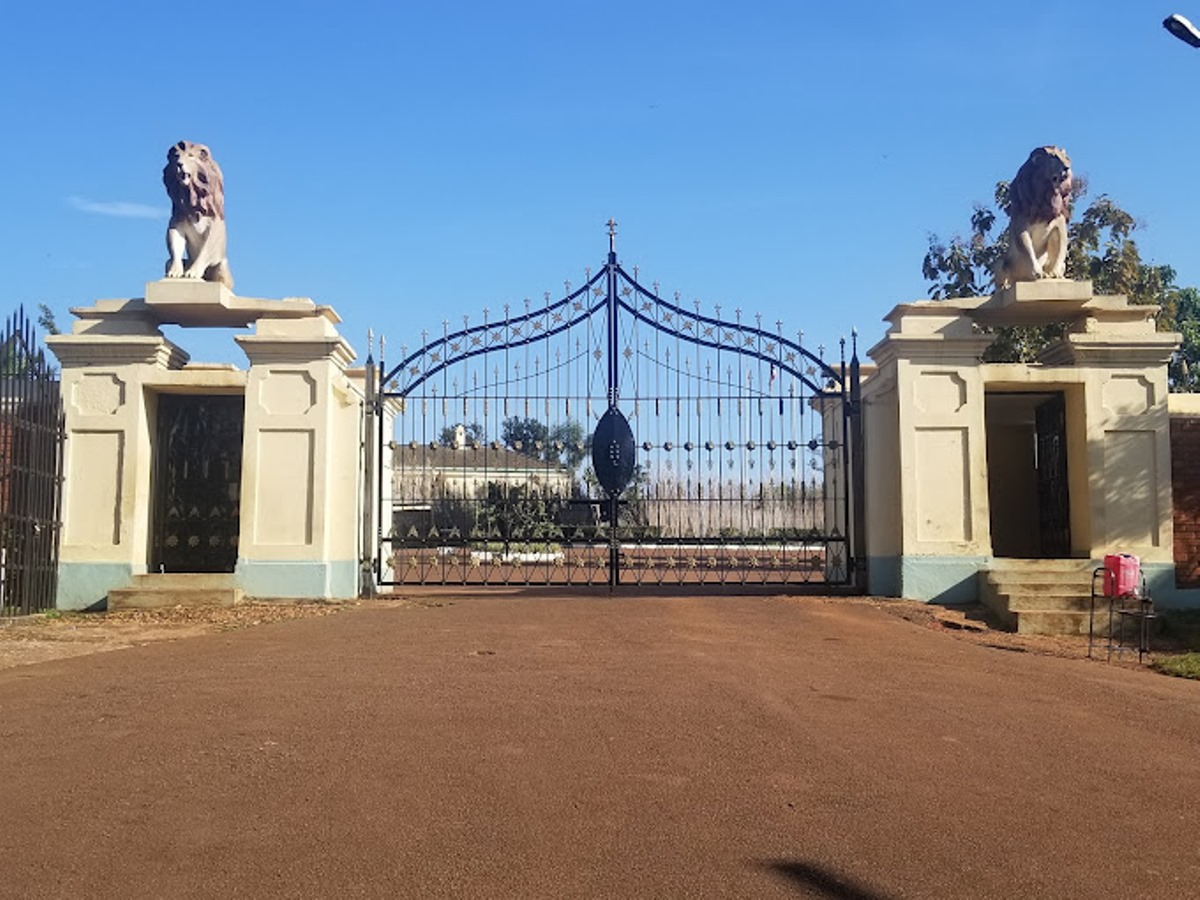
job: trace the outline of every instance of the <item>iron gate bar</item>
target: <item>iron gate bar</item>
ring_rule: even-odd
[[[380,360],[368,382],[369,411],[380,424],[385,403],[399,402],[397,429],[409,420],[410,438],[387,441],[380,427],[374,444],[378,495],[383,498],[384,455],[390,448],[397,470],[395,510],[426,511],[428,526],[383,526],[389,511],[380,509],[374,560],[363,560],[379,584],[535,582],[575,584],[579,568],[588,584],[597,574],[614,587],[624,566],[642,583],[689,583],[709,569],[724,584],[732,577],[740,583],[847,583],[861,580],[862,436],[856,335],[847,372],[844,338],[838,370],[795,341],[747,323],[711,317],[663,300],[620,267],[615,250],[615,223],[610,221],[607,264],[557,301],[516,316],[506,304],[504,320],[472,326],[464,315],[464,328],[429,341],[388,370],[380,340]],[[627,491],[602,501],[563,462],[564,442],[548,438],[503,446],[489,425],[511,423],[510,400],[524,405],[525,419],[549,434],[554,408],[562,411],[565,431],[593,419],[594,357],[605,364],[603,408],[619,411],[624,400],[639,423],[648,415],[657,441],[642,439],[645,460]],[[461,405],[460,431],[481,402],[483,423],[471,422],[472,440],[450,444],[430,438],[439,421],[443,440]],[[682,424],[686,382],[687,441],[662,440],[662,402],[674,403],[675,420]],[[512,393],[542,384],[541,354],[529,359],[530,347],[545,344],[543,411],[530,418],[532,394]],[[815,475],[775,479],[776,450],[785,468],[825,472],[820,487]],[[564,515],[564,510],[594,508],[608,506],[607,522]],[[472,372],[466,363],[489,354],[503,355],[504,378],[497,363]],[[512,527],[523,505],[539,511],[540,525]],[[717,452],[717,478],[691,475],[695,451],[712,472]],[[462,531],[449,515],[455,504],[470,513],[472,528]],[[716,352],[717,372],[701,375],[701,348]],[[804,418],[815,415],[822,438],[805,440]],[[665,397],[658,387],[661,372],[675,380],[675,395]],[[652,331],[656,350],[639,344],[639,325]],[[653,412],[641,382],[653,371]],[[557,349],[551,362],[551,339],[565,336],[567,356]],[[682,343],[695,347],[696,374],[682,351]],[[463,387],[449,381],[452,367],[462,365]],[[681,448],[689,455],[678,477],[673,470]],[[459,466],[461,495],[447,488]],[[384,548],[390,548],[388,568],[403,567],[385,579]],[[572,479],[571,496],[557,494],[563,479]],[[660,342],[674,337],[676,363]],[[468,460],[482,473],[470,488]],[[592,326],[602,307],[606,313],[603,331]],[[622,396],[623,377],[629,379],[631,401]],[[542,553],[512,554],[512,545]],[[622,332],[621,315],[629,314],[629,330]],[[588,548],[605,548],[605,562]],[[573,393],[573,373],[584,383]],[[739,430],[732,441],[727,419]],[[766,463],[759,479],[755,463]]]
[[[607,393],[608,397],[608,414],[614,414],[627,424],[619,409],[619,368],[618,345],[619,335],[617,287],[619,271],[615,249],[615,221],[610,219],[608,223],[609,249],[606,268],[608,288],[606,300],[607,325],[608,375]],[[609,524],[608,581],[610,592],[620,584],[619,505],[619,491],[606,491],[608,498]]]

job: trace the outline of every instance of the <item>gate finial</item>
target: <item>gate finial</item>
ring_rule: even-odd
[[[615,240],[616,230],[618,223],[611,217],[606,224],[607,226],[610,243],[610,254],[615,254]]]

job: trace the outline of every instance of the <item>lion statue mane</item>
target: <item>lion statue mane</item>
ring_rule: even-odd
[[[1070,160],[1063,149],[1050,145],[1033,150],[1009,186],[1009,242],[1007,252],[995,273],[996,288],[1005,288],[1018,281],[1033,281],[1045,278],[1064,279],[1068,245],[1067,223],[1073,184]]]
[[[226,256],[226,226],[224,214],[223,175],[207,146],[187,141],[180,141],[169,149],[167,155],[168,162],[163,171],[163,181],[172,205],[171,216],[166,235],[169,254],[165,273],[167,278],[195,278],[222,283],[232,290],[233,281]]]

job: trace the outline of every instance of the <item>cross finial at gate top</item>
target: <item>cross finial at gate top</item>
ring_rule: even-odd
[[[616,231],[618,224],[613,218],[610,218],[606,224],[610,243],[610,253],[615,253],[615,241]]]

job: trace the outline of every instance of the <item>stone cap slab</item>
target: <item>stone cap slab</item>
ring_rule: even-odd
[[[263,318],[291,318],[318,317],[338,319],[330,307],[317,305],[309,298],[262,299],[236,296],[223,284],[195,279],[166,279],[147,283],[144,303],[161,324],[174,324],[186,327],[246,327]]]
[[[188,362],[189,356],[184,350],[160,334],[156,336],[137,334],[106,334],[98,336],[91,333],[73,334],[48,335],[44,340],[63,367],[81,367],[97,365],[112,366],[147,364],[166,369],[180,369]]]
[[[1006,288],[998,290],[974,310],[973,317],[982,325],[1043,325],[1072,320],[1081,314],[1085,306],[1094,299],[1092,283],[1088,281],[1075,281],[1064,279],[1044,279],[1031,282],[1017,282]]]
[[[888,335],[937,336],[942,338],[969,337],[972,333],[972,311],[985,302],[985,298],[955,298],[944,300],[919,300],[897,305],[884,316],[884,320],[889,323]]]
[[[71,307],[70,311],[76,318],[72,326],[72,333],[77,335],[88,334],[94,336],[126,336],[137,335],[149,337],[161,337],[157,317],[140,298],[130,299],[110,299],[98,300],[90,307]]]
[[[1114,365],[1125,367],[1146,367],[1166,365],[1182,340],[1182,335],[1174,332],[1152,332],[1146,334],[1130,335],[1122,339],[1101,333],[1071,333],[1066,335],[1063,340],[1049,346],[1039,356],[1037,361],[1052,366],[1089,364]]]

